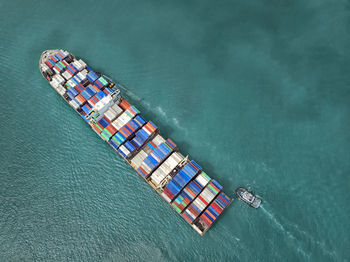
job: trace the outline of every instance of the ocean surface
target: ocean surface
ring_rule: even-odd
[[[281,261],[350,261],[350,256],[350,43],[350,2],[345,0],[232,1],[37,1],[0,0],[0,163],[0,261]],[[119,81],[127,88],[122,93],[142,111],[144,116],[157,124],[165,137],[171,137],[178,145],[181,152],[196,160],[210,176],[218,180],[228,195],[233,196],[236,188],[243,185],[263,197],[263,206],[256,211],[236,199],[205,236],[201,237],[170,207],[106,144],[82,120],[52,89],[39,73],[38,62],[42,50],[64,48],[83,59],[93,68]]]

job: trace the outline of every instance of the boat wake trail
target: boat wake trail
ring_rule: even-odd
[[[295,239],[295,238],[290,232],[285,229],[285,228],[277,219],[272,213],[267,210],[262,206],[260,208],[269,218],[269,219],[273,221],[276,227],[282,231],[283,233],[287,234],[289,238]]]
[[[131,91],[129,90],[125,87],[119,84],[118,87],[119,85],[120,90],[122,90],[125,95],[135,101],[136,101],[141,104],[147,109],[145,110],[149,110],[153,109],[153,108],[150,103],[146,101],[142,98],[138,96]],[[167,113],[159,106],[158,105],[155,109],[162,118],[168,122],[171,122],[175,124],[178,128],[187,133],[187,131],[185,128],[180,125],[178,118],[174,117],[168,117]]]
[[[298,233],[302,235],[311,243],[318,248],[323,255],[328,256],[334,258],[336,255],[334,250],[330,250],[327,246],[324,241],[320,241],[316,239],[309,233],[305,231],[300,229],[298,225],[293,223],[289,221],[288,224],[293,227]],[[275,215],[270,212],[262,206],[261,205],[261,209],[268,217],[268,218],[272,220],[277,228],[282,232],[285,234],[296,243],[298,247],[298,251],[300,251],[304,254],[306,255],[306,253],[303,249],[301,245],[301,241],[296,238],[290,231],[286,230],[285,226],[275,217]]]
[[[297,251],[301,253],[304,257],[309,258],[310,258],[310,254],[306,252],[302,246],[302,244],[291,232],[286,229],[284,225],[280,222],[272,212],[270,212],[262,206],[260,208],[263,212],[263,213],[267,215],[267,216],[273,223],[276,228],[281,232],[288,237],[297,248]],[[266,206],[266,202],[265,200],[265,204]]]
[[[148,109],[150,109],[150,103],[145,101],[145,100],[138,96],[128,89],[122,85],[120,84],[118,84],[118,86],[123,92],[126,96],[131,98],[131,99],[136,101],[140,103]]]

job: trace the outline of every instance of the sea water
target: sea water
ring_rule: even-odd
[[[0,0],[0,118],[1,124],[0,149],[0,261],[349,261],[349,241],[350,102],[349,3],[345,1],[240,1],[36,1]],[[125,87],[121,92],[148,118],[158,125],[164,137],[173,139],[182,153],[199,163],[208,174],[220,182],[230,197],[239,185],[251,189],[263,198],[262,208],[254,210],[237,199],[202,238],[163,200],[104,142],[84,122],[49,85],[39,72],[38,61],[42,50],[63,48],[83,59],[93,68],[121,82]]]

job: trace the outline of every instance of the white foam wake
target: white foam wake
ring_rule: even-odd
[[[165,110],[162,107],[158,106],[155,109],[156,113],[165,121],[169,124],[175,124],[176,127],[187,133],[187,130],[183,127],[182,127],[178,118],[174,117],[169,117]],[[127,97],[129,97],[133,100],[140,104],[148,110],[152,111],[151,110],[155,107],[152,107],[150,103],[146,101],[142,98],[132,92],[125,87],[119,84],[119,87]]]
[[[301,242],[289,231],[285,228],[285,227],[276,217],[272,212],[270,212],[262,206],[260,208],[267,216],[273,223],[277,229],[285,235],[290,239],[291,239],[297,248],[297,251],[301,253],[304,257],[309,258],[311,254],[305,251],[303,247]]]
[[[320,241],[318,240],[309,233],[305,231],[300,229],[300,227],[296,224],[288,221],[288,225],[294,227],[297,232],[301,234],[306,238],[312,243],[318,247],[324,255],[327,255],[331,257],[335,257],[336,253],[333,251],[329,250],[324,242],[325,241]],[[262,206],[261,207],[261,208],[266,215],[275,223],[278,228],[284,232],[291,238],[294,240],[298,241],[294,235],[287,230],[285,228],[276,218],[272,213],[267,210]]]

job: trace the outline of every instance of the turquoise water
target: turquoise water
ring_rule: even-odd
[[[349,222],[350,120],[350,51],[349,3],[345,1],[156,1],[104,1],[102,5],[94,1],[0,1],[0,93],[1,97],[0,180],[0,261],[349,261],[350,233]],[[82,58],[94,68],[118,80],[127,87],[130,100],[161,128],[162,134],[173,139],[184,154],[189,153],[208,173],[224,185],[225,192],[232,196],[238,186],[249,187],[264,198],[262,207],[256,211],[236,200],[204,237],[198,235],[105,143],[100,140],[84,122],[52,89],[38,72],[38,60],[43,49],[64,48]]]

